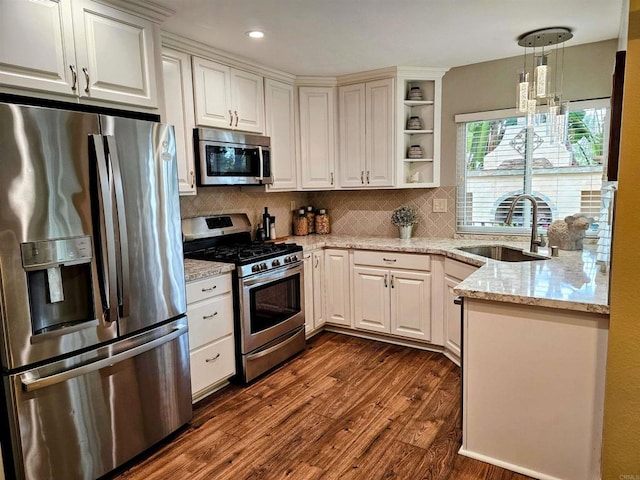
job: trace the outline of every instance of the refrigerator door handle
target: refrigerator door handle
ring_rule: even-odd
[[[187,325],[180,325],[175,328],[168,334],[106,358],[68,370],[41,378],[28,374],[22,374],[21,379],[22,389],[27,392],[31,392],[55,385],[76,377],[81,376],[111,366],[158,347],[175,339],[187,332]]]
[[[118,271],[118,296],[120,308],[120,314],[121,318],[125,318],[129,316],[129,292],[130,274],[129,259],[128,238],[126,222],[126,216],[122,177],[116,142],[113,136],[108,135],[104,137],[106,141],[112,168],[114,181],[116,205],[116,213],[118,221],[118,230],[120,250],[120,259]]]
[[[103,297],[103,304],[105,321],[110,322],[117,320],[116,311],[112,306],[117,304],[116,289],[116,254],[114,232],[112,193],[110,177],[105,154],[103,139],[101,135],[94,134],[89,137],[96,159],[99,195],[101,199],[101,205],[99,209],[100,223],[99,230],[100,234],[97,241],[102,257],[102,264],[101,293]]]

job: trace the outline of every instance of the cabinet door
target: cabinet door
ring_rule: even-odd
[[[195,195],[196,191],[195,182],[195,170],[193,146],[193,129],[195,125],[194,118],[193,93],[190,56],[184,53],[164,48],[162,57],[165,98],[165,114],[163,122],[174,125],[175,132],[179,191],[181,195]]]
[[[351,318],[350,279],[349,254],[347,250],[340,250],[328,249],[324,251],[325,259],[325,279],[324,283],[325,293],[325,316],[326,322],[339,325],[347,326],[351,326]]]
[[[420,340],[431,341],[431,272],[415,272],[396,270],[390,270],[391,310],[391,333]]]
[[[333,87],[300,87],[299,92],[301,156],[300,160],[301,164],[300,168],[302,184],[302,188],[315,189],[332,189],[335,185],[335,95]]]
[[[322,327],[325,323],[324,310],[324,250],[318,250],[313,253],[313,321],[315,329]]]
[[[390,278],[388,270],[365,267],[355,267],[353,271],[354,290],[354,319],[356,328],[380,332],[390,333],[389,282]]]
[[[367,139],[366,146],[366,153],[367,165],[365,177],[366,186],[393,186],[394,158],[394,104],[393,79],[380,80],[366,83],[366,135]]]
[[[272,164],[272,173],[274,177],[274,183],[268,187],[269,191],[288,191],[297,189],[296,151],[295,138],[294,90],[293,86],[266,78],[265,85],[266,135],[270,137],[270,145]]]
[[[33,2],[21,0],[1,0],[0,5],[0,84],[15,87],[39,90],[77,96],[77,84],[74,85],[71,67],[76,68],[71,8],[69,0],[41,2]]]
[[[90,0],[74,0],[73,4],[74,26],[79,83],[79,92],[82,97],[122,103],[152,108],[158,108],[155,71],[156,72],[154,48],[154,27],[151,22]]]
[[[196,57],[193,57],[193,75],[196,125],[232,129],[232,110],[230,76],[230,67]]]
[[[308,334],[314,330],[314,280],[313,276],[314,272],[313,263],[313,256],[310,252],[304,254],[303,258],[304,270],[304,290],[305,312],[305,333]]]
[[[231,69],[231,97],[234,115],[233,128],[240,130],[262,134],[264,133],[264,94],[263,77],[250,73],[238,70]]]
[[[339,109],[340,155],[339,159],[340,171],[340,186],[345,187],[361,187],[365,185],[365,174],[367,169],[365,162],[365,84],[360,84],[339,87]]]
[[[459,358],[461,352],[460,348],[461,338],[461,307],[453,303],[457,295],[452,291],[462,280],[445,275],[444,279],[445,289],[445,304],[444,308],[445,324],[445,344],[446,348]]]

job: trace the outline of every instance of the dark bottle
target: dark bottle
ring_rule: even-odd
[[[265,233],[265,237],[269,239],[271,221],[271,217],[268,211],[268,207],[264,207],[263,222],[263,229]]]

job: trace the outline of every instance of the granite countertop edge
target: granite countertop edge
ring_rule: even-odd
[[[320,248],[336,248],[389,251],[409,253],[438,254],[480,268],[455,288],[453,292],[464,297],[601,314],[609,314],[608,295],[608,273],[602,273],[595,261],[595,245],[585,245],[584,251],[560,251],[560,255],[541,262],[499,262],[455,249],[462,246],[505,245],[529,251],[529,241],[485,239],[423,238],[400,239],[368,236],[329,235],[291,236],[286,242],[294,242],[302,246],[304,252]],[[548,249],[542,248],[539,253],[549,256]]]

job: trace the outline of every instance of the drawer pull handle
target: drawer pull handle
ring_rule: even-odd
[[[397,260],[398,259],[393,259],[383,258],[383,261],[388,262],[394,262],[394,264]]]
[[[202,292],[207,292],[212,291],[218,287],[215,284],[214,286],[206,288],[202,288]]]
[[[214,317],[218,315],[218,312],[217,311],[212,314],[208,315],[205,315],[201,318],[205,319],[209,319]]]
[[[222,354],[218,353],[217,353],[215,357],[211,358],[209,358],[205,359],[205,362],[208,363],[212,363],[216,361],[220,356]]]

